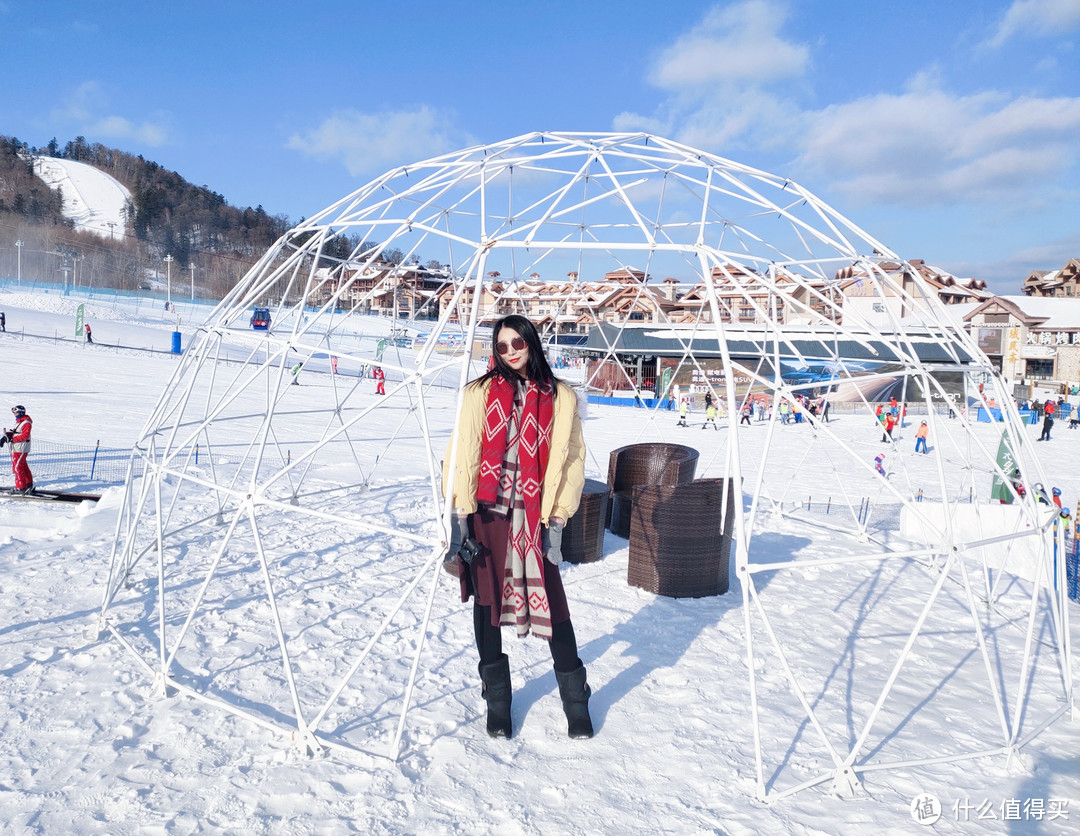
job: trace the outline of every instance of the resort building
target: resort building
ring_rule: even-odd
[[[1022,284],[1022,293],[1026,296],[1080,298],[1080,259],[1068,259],[1064,266],[1056,270],[1050,271],[1034,270],[1026,277]]]
[[[1044,388],[1047,382],[1071,387],[1080,382],[1080,298],[1059,298],[1023,295],[990,297],[963,317],[983,352],[988,355],[1006,379],[1027,388]],[[1016,390],[1017,397],[1030,397],[1030,391]]]

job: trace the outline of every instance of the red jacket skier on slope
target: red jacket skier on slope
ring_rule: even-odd
[[[30,450],[30,443],[32,424],[32,419],[26,413],[23,405],[18,405],[12,408],[16,421],[14,429],[4,431],[0,444],[11,443],[12,470],[15,478],[15,491],[28,494],[33,490],[33,477],[27,462],[27,457]]]

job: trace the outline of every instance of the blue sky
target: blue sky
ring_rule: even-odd
[[[147,157],[241,206],[257,205],[298,222],[395,165],[536,130],[648,130],[798,181],[906,258],[921,258],[960,275],[987,278],[998,293],[1015,293],[1030,269],[1052,269],[1080,253],[1080,0],[854,2],[847,0],[708,2],[606,2],[349,2],[338,0],[312,4],[269,2],[87,3],[0,0],[6,82],[0,90],[0,132],[39,146],[80,136]]]

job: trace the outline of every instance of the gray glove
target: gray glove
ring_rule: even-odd
[[[477,554],[480,554],[480,545],[469,534],[469,517],[456,514],[450,518],[450,542],[442,563],[453,563],[455,557],[460,557],[463,563],[472,563]]]
[[[450,527],[450,540],[447,553],[444,558],[444,562],[452,562],[459,554],[465,541],[469,538],[468,517],[455,514],[451,516]]]
[[[546,560],[553,565],[558,566],[563,562],[563,556],[561,551],[563,531],[565,524],[561,521],[550,521],[548,525],[544,530],[542,536],[542,546],[544,550]]]

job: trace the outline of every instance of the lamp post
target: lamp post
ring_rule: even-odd
[[[25,243],[18,239],[15,244],[17,251],[17,260],[18,268],[17,266],[18,286],[21,290],[21,250]]]
[[[63,295],[68,296],[70,292],[69,285],[69,276],[73,270],[68,264],[69,254],[61,252],[56,254],[61,257],[61,266],[58,271],[63,274]]]
[[[191,301],[194,301],[194,279],[195,265],[191,261],[188,268],[191,273]]]
[[[163,258],[167,266],[167,309],[171,309],[171,264],[174,260],[170,253]]]

